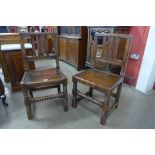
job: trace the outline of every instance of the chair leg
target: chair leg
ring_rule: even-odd
[[[116,104],[115,108],[119,107],[118,106],[118,104],[120,96],[123,83],[120,83],[122,84],[118,84],[120,85],[118,86],[116,95],[115,100],[115,104]]]
[[[63,108],[64,106],[64,111],[68,111],[68,99],[67,86],[67,82],[63,84],[64,98],[64,103]]]
[[[8,105],[8,103],[6,103],[6,96],[7,95],[3,94],[2,101],[4,107],[7,107]]]
[[[29,102],[28,104],[26,100],[25,103],[27,115],[28,120],[31,120],[33,117],[31,105]]]
[[[29,99],[28,94],[30,91],[24,88],[23,89],[24,103],[25,103],[26,111],[28,120],[29,120],[33,118],[31,106],[31,102],[30,104],[28,100]]]
[[[61,89],[60,85],[57,86],[58,92],[59,93],[61,93]]]
[[[77,89],[77,82],[73,81],[73,88],[72,92],[73,96],[72,103],[72,107],[75,108],[77,107],[77,102],[76,97],[77,97],[76,93]]]
[[[29,90],[29,94],[31,98],[33,98],[33,94],[32,90]]]
[[[89,87],[89,94],[91,98],[93,95],[93,88]]]
[[[109,108],[109,100],[110,96],[106,94],[105,94],[103,107],[102,111],[101,120],[102,121],[100,121],[103,126],[106,122],[106,119]]]

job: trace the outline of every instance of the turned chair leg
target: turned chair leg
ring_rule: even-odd
[[[64,105],[63,108],[64,106],[64,111],[68,111],[68,99],[67,86],[67,82],[63,84],[64,98]]]
[[[29,94],[31,98],[33,98],[33,94],[32,90],[29,90]]]
[[[59,85],[57,86],[58,92],[59,93],[61,93],[61,86]]]
[[[31,120],[33,117],[31,105],[31,103],[27,103],[27,101],[25,101],[25,103],[27,115],[28,120]]]
[[[123,83],[120,83],[117,89],[115,100],[115,104],[116,104],[115,108],[119,107],[118,106],[118,104],[120,96]]]
[[[8,103],[6,103],[6,95],[4,93],[2,97],[1,97],[4,108],[5,107],[9,106],[8,105]]]
[[[72,92],[73,96],[72,103],[72,107],[75,108],[77,107],[77,102],[76,97],[77,97],[76,93],[77,89],[77,82],[73,82],[73,88]]]
[[[89,93],[90,97],[93,97],[93,88],[89,87]]]
[[[31,91],[24,88],[22,90],[24,98],[24,101],[26,109],[27,116],[28,120],[32,119],[33,117],[31,105],[31,102],[30,104],[28,100],[29,100],[28,92],[29,94],[30,92]]]
[[[109,100],[110,96],[109,96],[106,94],[105,94],[103,107],[102,110],[101,121],[100,121],[103,126],[106,122],[107,114],[109,110]]]

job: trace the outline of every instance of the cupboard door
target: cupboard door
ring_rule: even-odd
[[[4,53],[0,51],[0,65],[1,65],[4,77],[4,81],[6,82],[10,82],[10,77],[7,64],[6,62]]]
[[[10,73],[11,81],[12,90],[15,91],[22,89],[20,87],[20,83],[22,79],[24,72],[24,67],[22,57],[21,52],[5,52],[5,55],[7,63],[8,64]]]
[[[59,55],[60,59],[67,60],[67,56],[68,58],[67,53],[67,40],[68,39],[59,37]]]
[[[23,59],[21,51],[7,51],[9,52],[4,52],[6,61],[8,68],[8,72],[10,73],[10,77],[11,83],[12,91],[16,91],[21,90],[20,84],[24,74],[24,66]],[[35,69],[34,61],[33,63],[32,61],[29,65],[29,69],[33,70],[34,69]],[[31,50],[27,50],[26,53],[28,55],[32,55],[32,50],[30,49]]]
[[[69,62],[75,66],[76,68],[78,65],[78,40],[76,39],[77,40],[73,39],[68,39],[68,62]]]

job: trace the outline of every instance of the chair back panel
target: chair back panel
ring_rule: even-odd
[[[110,67],[113,66],[117,66],[121,68],[120,74],[123,75],[125,71],[126,62],[127,62],[128,55],[130,48],[131,37],[130,35],[120,34],[108,34],[104,33],[106,34],[95,34],[94,40],[92,62],[92,69],[98,68],[97,67],[97,65],[99,65],[103,67],[102,69],[108,71],[109,71]]]
[[[20,40],[22,51],[24,61],[25,65],[25,69],[27,69],[27,64],[30,62],[38,60],[56,59],[56,67],[59,68],[58,50],[58,37],[57,33],[47,33],[49,32],[37,33],[32,32],[30,33],[20,33]],[[32,45],[32,49],[33,53],[31,56],[26,55],[25,51],[24,40],[24,39],[28,39],[28,42]],[[51,46],[48,45],[50,44]]]

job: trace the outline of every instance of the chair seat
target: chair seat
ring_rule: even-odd
[[[73,79],[77,80],[77,81],[97,89],[101,90],[105,89],[103,90],[113,90],[121,81],[122,83],[123,78],[122,76],[118,76],[111,73],[103,72],[95,70],[87,70],[75,75],[74,77],[73,75]]]
[[[24,74],[21,84],[22,85],[30,87],[39,86],[39,87],[42,86],[46,86],[50,84],[55,84],[53,85],[59,84],[65,80],[67,80],[66,76],[58,69],[54,68],[50,68],[46,69],[36,70],[26,71]]]

